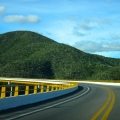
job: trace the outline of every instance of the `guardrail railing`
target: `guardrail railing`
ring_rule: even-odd
[[[24,95],[34,94],[46,92],[61,90],[72,88],[76,87],[77,85],[78,87],[78,83],[74,82],[59,82],[61,81],[57,82],[44,81],[34,80],[36,79],[32,80],[26,79],[25,80],[21,79],[12,79],[14,80],[10,79],[5,79],[1,80],[0,78],[0,99],[2,98],[15,96]]]

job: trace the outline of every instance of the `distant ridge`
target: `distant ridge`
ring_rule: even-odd
[[[81,79],[83,80],[92,79],[115,80],[120,80],[120,59],[110,58],[104,57],[102,56],[89,54],[75,48],[68,45],[58,43],[51,39],[37,33],[29,31],[12,31],[14,32],[3,33],[5,34],[0,34],[0,76],[3,77],[17,77],[34,78],[65,79]]]

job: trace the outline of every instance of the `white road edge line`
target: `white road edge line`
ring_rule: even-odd
[[[7,120],[12,120],[25,116],[38,112],[44,110],[51,108],[55,106],[60,105],[67,102],[71,101],[80,97],[84,95],[90,91],[90,87],[87,87],[87,90],[83,93],[77,96],[72,98],[65,101],[60,102],[46,107],[44,108],[35,110],[27,113],[23,114],[10,118],[6,119]]]

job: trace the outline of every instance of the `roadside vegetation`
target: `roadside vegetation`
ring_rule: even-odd
[[[0,76],[3,77],[12,77],[33,78],[40,78],[55,79],[59,79],[86,80],[111,80],[109,81],[116,80],[120,80],[120,59],[109,58],[97,55],[89,54],[70,46],[63,44],[58,43],[46,37],[36,33],[28,31],[16,31],[12,32],[9,32],[4,34],[0,34]]]

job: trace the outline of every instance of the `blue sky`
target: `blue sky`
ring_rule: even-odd
[[[116,58],[120,58],[120,0],[0,0],[0,34],[11,31],[21,30],[25,30],[34,31],[38,33],[42,34],[60,43],[62,43],[70,45],[75,47],[85,52],[89,53],[102,55],[108,57]]]

